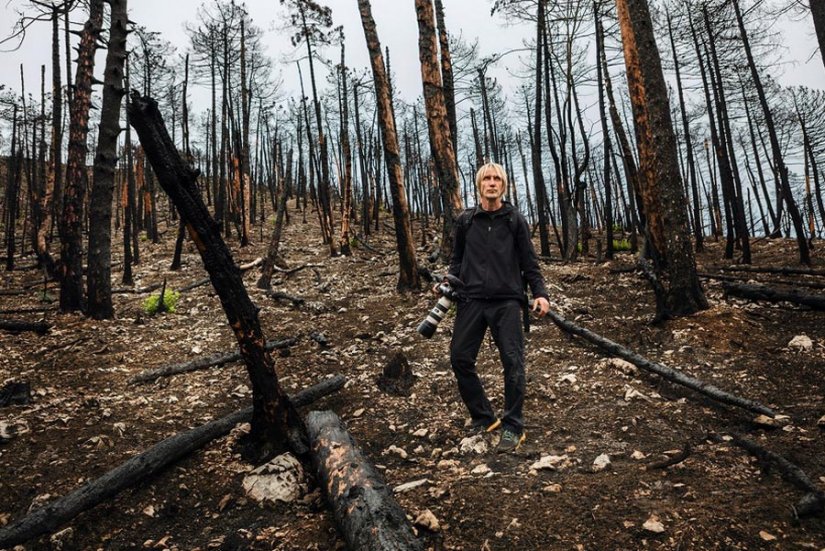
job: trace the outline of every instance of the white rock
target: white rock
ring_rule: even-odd
[[[626,375],[632,375],[638,372],[638,368],[633,364],[623,359],[619,358],[611,358],[607,360],[604,360],[604,364],[617,370]]]
[[[807,352],[811,351],[813,347],[813,343],[811,339],[806,335],[797,335],[787,345],[789,349],[799,352]]]
[[[387,455],[385,454],[392,453],[397,455],[403,459],[407,459],[408,454],[405,450],[394,445],[392,445],[386,449],[382,455]]]
[[[491,470],[486,464],[481,464],[473,468],[471,472],[472,474],[483,475],[488,473],[492,471]]]
[[[431,531],[436,532],[440,530],[440,524],[438,520],[432,512],[428,509],[418,515],[413,523],[417,526],[420,526],[426,528]]]
[[[202,348],[198,345],[192,346],[191,353],[196,355],[202,353]]]
[[[482,454],[487,452],[489,448],[489,445],[482,435],[476,435],[462,439],[459,445],[460,451],[463,454],[473,453],[478,454]]]
[[[783,415],[777,415],[773,417],[768,416],[763,414],[761,414],[752,420],[754,423],[761,426],[774,428],[778,428],[786,426],[790,423],[790,417]]]
[[[768,532],[763,530],[759,532],[759,535],[762,540],[768,542],[777,540],[776,536],[773,535]]]
[[[566,374],[560,378],[559,382],[566,382],[571,384],[575,384],[577,382],[577,378],[576,375],[572,374]]]
[[[592,465],[592,472],[599,472],[605,469],[612,464],[609,455],[605,454],[600,454],[594,461]]]
[[[65,549],[70,549],[75,547],[73,540],[74,538],[74,530],[71,526],[50,536],[49,540],[51,545],[51,549],[58,551]]]
[[[243,479],[242,485],[247,495],[252,499],[260,503],[269,503],[273,504],[277,502],[290,503],[298,499],[306,492],[305,477],[301,463],[289,452],[276,457],[269,462],[255,469]]]
[[[817,421],[818,426],[825,428],[825,415],[824,415]]]
[[[403,493],[419,487],[429,483],[430,479],[425,478],[405,483],[397,486],[393,489],[394,493]]]
[[[624,390],[625,390],[624,397],[624,401],[628,402],[632,400],[637,398],[646,401],[650,400],[646,395],[639,391],[628,385],[625,385]]]
[[[642,452],[638,450],[633,450],[635,451],[631,454],[631,458],[635,460],[641,460],[646,458],[646,455]]]
[[[428,428],[422,428],[413,432],[413,436],[419,437],[423,437],[427,436],[428,432]]]
[[[649,519],[643,524],[642,528],[647,531],[658,534],[663,533],[665,529],[664,525],[660,521],[658,517],[654,514],[649,517]]]
[[[548,493],[559,493],[562,491],[562,487],[559,483],[555,483],[544,487],[541,491]]]
[[[566,455],[551,455],[543,456],[540,460],[533,463],[530,467],[531,470],[561,470],[570,466],[571,462],[569,456],[565,454]]]

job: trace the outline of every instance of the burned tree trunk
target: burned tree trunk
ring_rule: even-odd
[[[640,185],[646,220],[646,231],[656,277],[659,284],[653,286],[657,299],[657,320],[692,314],[708,307],[697,273],[687,221],[686,202],[678,165],[675,137],[671,120],[666,86],[646,0],[618,0],[617,4],[622,35],[628,83],[635,121],[640,163]]]
[[[397,285],[398,290],[413,290],[419,288],[420,282],[410,221],[410,216],[400,159],[400,154],[389,82],[382,55],[380,43],[369,0],[359,0],[358,4],[366,41],[369,52],[375,87],[379,123],[384,146],[384,157],[390,185],[395,233],[399,257],[399,279]]]
[[[451,134],[442,86],[442,78],[437,54],[438,48],[435,32],[433,7],[430,0],[415,0],[415,6],[418,19],[419,39],[419,56],[424,93],[424,97],[430,141],[438,177],[438,185],[441,197],[441,205],[444,214],[440,256],[448,260],[452,252],[453,223],[462,208],[462,202],[459,193],[459,174],[456,156],[455,141],[456,137]]]
[[[88,124],[95,53],[103,19],[103,0],[91,0],[89,4],[89,18],[84,27],[79,44],[75,88],[71,107],[66,182],[63,198],[63,208],[59,226],[60,231],[61,251],[59,273],[61,281],[60,296],[60,309],[64,312],[80,310],[83,306],[82,263],[82,216],[87,177],[86,164]]]
[[[253,388],[252,438],[262,444],[264,449],[283,448],[285,443],[300,456],[306,454],[305,433],[303,423],[279,383],[271,354],[265,350],[263,333],[258,318],[258,310],[251,300],[243,284],[240,271],[236,266],[227,247],[220,234],[220,228],[211,217],[196,185],[197,172],[188,167],[180,157],[166,130],[156,102],[151,99],[134,94],[129,107],[130,120],[163,187],[185,221],[191,237],[197,246],[239,345]]]
[[[122,98],[124,94],[123,81],[123,68],[126,55],[127,19],[127,0],[110,0],[111,16],[109,43],[105,70],[101,118],[97,150],[94,163],[93,183],[89,216],[89,237],[87,289],[88,315],[95,319],[108,319],[114,316],[111,288],[111,223],[118,136],[120,132],[120,115]]]
[[[314,467],[320,483],[324,489],[336,521],[350,548],[361,551],[414,550],[423,550],[422,544],[416,537],[408,520],[381,476],[360,450],[335,414],[328,411],[313,411],[307,415],[307,427],[311,442]]]

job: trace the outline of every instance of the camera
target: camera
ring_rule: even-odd
[[[431,338],[435,332],[439,323],[441,322],[455,300],[457,300],[457,293],[463,286],[463,281],[452,275],[446,275],[446,280],[439,285],[437,289],[441,296],[436,304],[417,328],[418,332],[425,338]]]

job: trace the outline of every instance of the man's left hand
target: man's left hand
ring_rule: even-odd
[[[549,311],[550,307],[549,302],[546,298],[542,297],[537,297],[533,302],[532,312],[537,313],[539,318],[544,317]]]

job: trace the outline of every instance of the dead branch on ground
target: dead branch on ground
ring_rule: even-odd
[[[825,310],[825,296],[805,294],[796,289],[792,289],[785,291],[778,290],[767,286],[742,284],[727,282],[723,282],[723,289],[726,296],[733,296],[743,298],[772,302],[790,302],[796,304],[807,306],[815,310],[821,311]]]
[[[191,361],[169,365],[159,368],[142,371],[129,380],[131,384],[152,382],[159,378],[213,367],[222,366],[229,363],[239,361],[242,359],[240,352],[232,352],[212,355],[195,359]],[[275,341],[268,341],[265,345],[266,350],[280,349],[287,348],[297,343],[299,337],[291,337],[291,338]]]
[[[712,385],[658,363],[649,360],[627,348],[602,336],[572,323],[550,310],[547,315],[557,326],[567,332],[581,337],[611,354],[626,360],[640,368],[659,375],[669,381],[689,388],[714,400],[775,418],[775,413],[769,408],[757,402],[728,393]]]

